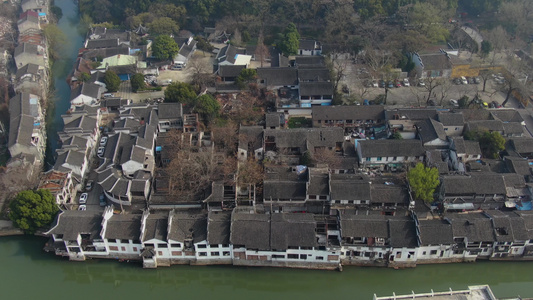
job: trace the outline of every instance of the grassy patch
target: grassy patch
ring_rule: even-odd
[[[307,118],[303,117],[293,117],[289,119],[288,123],[288,127],[291,128],[308,128],[312,127],[312,119]]]

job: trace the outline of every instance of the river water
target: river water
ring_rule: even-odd
[[[450,289],[464,289],[469,285],[490,284],[497,297],[508,297],[512,296],[533,297],[533,262],[485,262],[418,266],[413,269],[398,270],[383,268],[357,267],[345,267],[343,272],[333,271],[303,270],[272,268],[253,268],[222,266],[184,266],[178,265],[167,268],[143,269],[140,263],[128,263],[106,260],[95,260],[83,262],[72,262],[41,250],[46,240],[41,238],[20,236],[0,238],[0,299],[7,299],[157,299],[228,299],[232,300],[249,299],[306,299],[371,299],[375,292],[379,296],[414,292],[444,291]]]
[[[41,251],[46,240],[34,237],[0,237],[0,299],[37,299],[41,298],[68,299],[147,299],[161,297],[172,299],[258,299],[371,299],[375,293],[380,296],[417,292],[441,291],[451,289],[465,289],[468,285],[490,284],[497,297],[523,296],[533,298],[533,262],[516,263],[508,262],[480,262],[472,264],[456,264],[419,266],[414,269],[397,270],[378,268],[345,267],[343,272],[265,268],[250,268],[222,266],[175,266],[153,270],[146,270],[136,263],[121,263],[105,260],[97,260],[85,262],[72,262]],[[69,39],[63,50],[61,57],[52,68],[56,91],[55,110],[49,117],[48,137],[50,144],[49,150],[55,151],[57,147],[57,132],[64,126],[60,116],[69,108],[70,89],[65,80],[72,67],[84,37],[78,30],[79,18],[74,0],[55,0],[56,5],[63,9],[63,17],[58,24]]]

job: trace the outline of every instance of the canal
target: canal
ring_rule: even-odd
[[[256,299],[372,299],[373,294],[388,295],[403,293],[437,291],[465,288],[469,285],[490,284],[497,297],[518,296],[533,297],[533,262],[518,263],[504,262],[482,262],[471,264],[456,264],[420,266],[414,269],[396,270],[381,268],[346,267],[343,272],[261,268],[242,268],[223,266],[176,266],[145,271],[138,263],[119,263],[114,261],[98,260],[83,262],[72,262],[41,251],[46,240],[34,237],[5,237],[0,239],[0,299],[34,299],[43,298],[66,299],[141,299],[145,298],[194,299]],[[75,2],[71,0],[55,0],[56,5],[62,9],[63,16],[58,25],[66,35],[68,42],[62,50],[61,60],[56,61],[52,69],[55,88],[54,111],[48,115],[48,137],[50,154],[57,149],[57,132],[61,130],[63,125],[61,117],[70,107],[70,90],[65,80],[75,61],[78,48],[82,45],[84,37],[78,30],[79,19]]]
[[[371,299],[374,293],[382,296],[402,293],[438,291],[452,289],[464,289],[469,285],[490,284],[497,297],[508,297],[512,296],[533,297],[533,262],[484,262],[456,264],[426,265],[410,269],[397,270],[384,268],[354,267],[345,267],[343,272],[270,268],[250,268],[223,266],[173,266],[169,268],[143,269],[140,264],[101,260],[82,262],[72,262],[41,251],[46,239],[20,236],[0,238],[0,299],[34,299],[43,298],[66,299],[221,299],[237,300],[244,299],[307,299]]]
[[[54,62],[51,70],[54,90],[49,100],[53,103],[49,108],[47,115],[47,151],[46,155],[47,169],[52,167],[54,162],[54,155],[55,151],[58,147],[58,137],[57,132],[62,130],[63,126],[63,121],[61,117],[70,107],[70,88],[66,81],[66,78],[72,69],[75,61],[77,57],[78,49],[82,47],[85,37],[85,33],[81,33],[79,29],[80,21],[76,1],[72,0],[55,0],[55,5],[62,9],[63,16],[59,21],[57,25],[62,30],[66,37],[66,42],[60,50],[60,58]]]

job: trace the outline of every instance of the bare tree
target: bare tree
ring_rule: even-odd
[[[312,158],[315,164],[323,164],[327,165],[331,169],[335,169],[339,167],[340,167],[341,161],[341,157],[336,154],[334,150],[330,150],[326,148],[317,148],[312,155]]]
[[[334,88],[334,93],[336,94],[337,93],[339,84],[341,80],[345,77],[348,64],[348,59],[345,58],[343,54],[336,52],[332,52],[328,57],[329,59],[330,69],[332,73],[332,76]]]
[[[444,84],[445,79],[434,77],[428,77],[424,79],[425,81],[425,87],[424,87],[428,93],[426,100],[426,104],[428,103],[432,96],[436,99],[435,89],[440,86]]]
[[[263,67],[263,65],[269,55],[269,51],[267,47],[265,46],[264,41],[264,37],[262,32],[260,32],[255,52],[256,61],[258,58],[260,62],[260,66]]]

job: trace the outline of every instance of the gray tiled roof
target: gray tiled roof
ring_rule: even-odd
[[[441,179],[442,186],[444,187],[446,195],[459,195],[492,194],[506,195],[505,183],[502,174],[473,174],[469,176],[443,176]]]
[[[172,217],[172,222],[170,226],[170,231],[168,234],[168,239],[182,242],[187,239],[192,239],[193,243],[197,243],[203,241],[207,239],[207,215],[203,213],[195,214],[197,213],[183,213],[175,213]]]
[[[468,124],[468,129],[471,131],[483,131],[487,130],[492,131],[503,131],[504,130],[502,121],[496,120],[478,120],[476,121],[470,121],[466,124]]]
[[[416,227],[415,222],[411,219],[406,217],[404,218],[393,218],[389,219],[390,246],[397,248],[403,247],[412,248],[419,246],[418,245],[416,233]]]
[[[377,122],[378,120],[385,121],[384,106],[378,105],[370,105],[368,106],[312,106],[312,116],[313,120],[352,120],[356,121],[359,120],[363,121],[368,120],[373,120]]]
[[[460,112],[455,113],[449,112],[439,112],[438,115],[438,120],[445,126],[463,126],[464,124],[464,118],[462,113]]]
[[[450,245],[454,244],[452,227],[451,224],[446,221],[438,220],[420,220],[419,225],[421,241],[421,246],[436,245]]]
[[[38,46],[33,44],[26,43],[22,43],[14,49],[14,55],[13,55],[15,58],[20,55],[20,54],[25,53],[36,55],[38,54]]]
[[[71,241],[77,240],[79,234],[89,234],[91,239],[95,239],[99,238],[101,227],[102,218],[101,213],[88,211],[67,210],[62,212],[58,217],[56,226],[55,226],[48,232],[51,234],[62,234],[64,240]]]
[[[389,234],[388,221],[384,216],[380,215],[359,215],[341,214],[340,217],[341,237],[353,237],[360,238],[364,237],[368,238],[372,237],[375,238],[388,238]]]
[[[416,124],[419,136],[424,143],[432,141],[438,139],[446,141],[446,134],[443,125],[439,122],[432,119],[426,119],[426,120],[418,122]]]
[[[107,226],[105,234],[105,239],[114,239],[139,240],[141,231],[141,215],[137,214],[114,214],[107,222]]]
[[[302,82],[299,84],[299,88],[300,96],[329,96],[333,95],[333,84],[330,82]]]
[[[117,38],[112,38],[108,39],[96,39],[87,41],[86,48],[89,49],[106,48],[117,47],[119,44],[119,39]]]
[[[408,108],[404,109],[397,109],[387,110],[385,112],[387,120],[397,119],[420,120],[424,120],[428,118],[437,119],[437,110],[433,108]]]
[[[407,204],[408,200],[408,195],[406,189],[402,187],[398,186],[391,186],[379,185],[373,184],[371,190],[371,203],[390,203],[403,204]]]
[[[218,75],[222,77],[235,77],[239,76],[240,72],[247,67],[244,65],[220,65],[218,71]]]
[[[523,137],[519,138],[512,138],[510,139],[513,146],[516,152],[521,153],[529,153],[533,152],[533,138],[530,138]]]
[[[264,80],[264,84],[267,86],[295,86],[298,84],[298,80],[297,69],[293,68],[285,67],[280,68],[257,68],[257,74],[260,80]]]
[[[363,177],[359,175],[340,174],[336,175],[332,174],[330,183],[331,195],[332,200],[366,200],[370,201],[371,197],[371,184],[368,178]]]
[[[469,242],[491,242],[495,241],[494,233],[492,223],[490,219],[484,215],[479,213],[474,213],[464,214],[456,213],[454,214],[448,214],[446,217],[451,220],[452,228],[454,237],[467,237]]]
[[[158,105],[158,107],[157,111],[159,119],[174,119],[183,117],[183,113],[182,104],[180,103],[162,103]]]
[[[308,144],[310,149],[314,149],[311,147],[335,147],[337,142],[344,142],[344,133],[343,128],[314,128],[306,129],[306,128],[282,130],[277,130],[265,129],[264,134],[265,138],[270,137],[274,137],[277,148],[297,147],[304,149],[308,149]]]
[[[145,225],[144,232],[143,241],[147,241],[153,239],[157,239],[162,241],[166,241],[167,239],[168,214],[159,213],[157,214],[151,214],[147,217]]]
[[[244,245],[247,249],[270,250],[270,215],[262,214],[257,214],[241,213],[234,210],[232,214],[231,231],[230,240],[232,245]]]
[[[265,180],[263,184],[263,197],[266,201],[271,199],[275,201],[279,199],[284,200],[304,200],[306,197],[306,182],[302,181],[279,181]]]
[[[209,211],[208,217],[207,232],[207,240],[210,245],[225,244],[230,244],[231,211]]]
[[[422,145],[421,141],[417,140],[394,140],[389,139],[385,140],[368,140],[358,141],[361,151],[363,158],[370,157],[386,157],[403,156],[416,157],[425,155],[425,150]]]
[[[29,63],[25,65],[17,70],[16,75],[17,79],[20,79],[23,75],[28,74],[35,74],[33,75],[39,74],[39,65],[31,63]]]
[[[300,68],[307,66],[324,66],[325,64],[325,58],[321,56],[296,56],[295,59],[295,64]]]
[[[299,214],[291,213],[277,213],[271,215],[271,227],[270,246],[272,250],[286,250],[289,246],[300,247],[317,247],[316,229],[316,223],[313,214],[307,214],[303,213]]]
[[[298,68],[298,77],[301,83],[302,82],[312,81],[315,82],[321,82],[330,81],[331,75],[329,69],[325,68]]]

